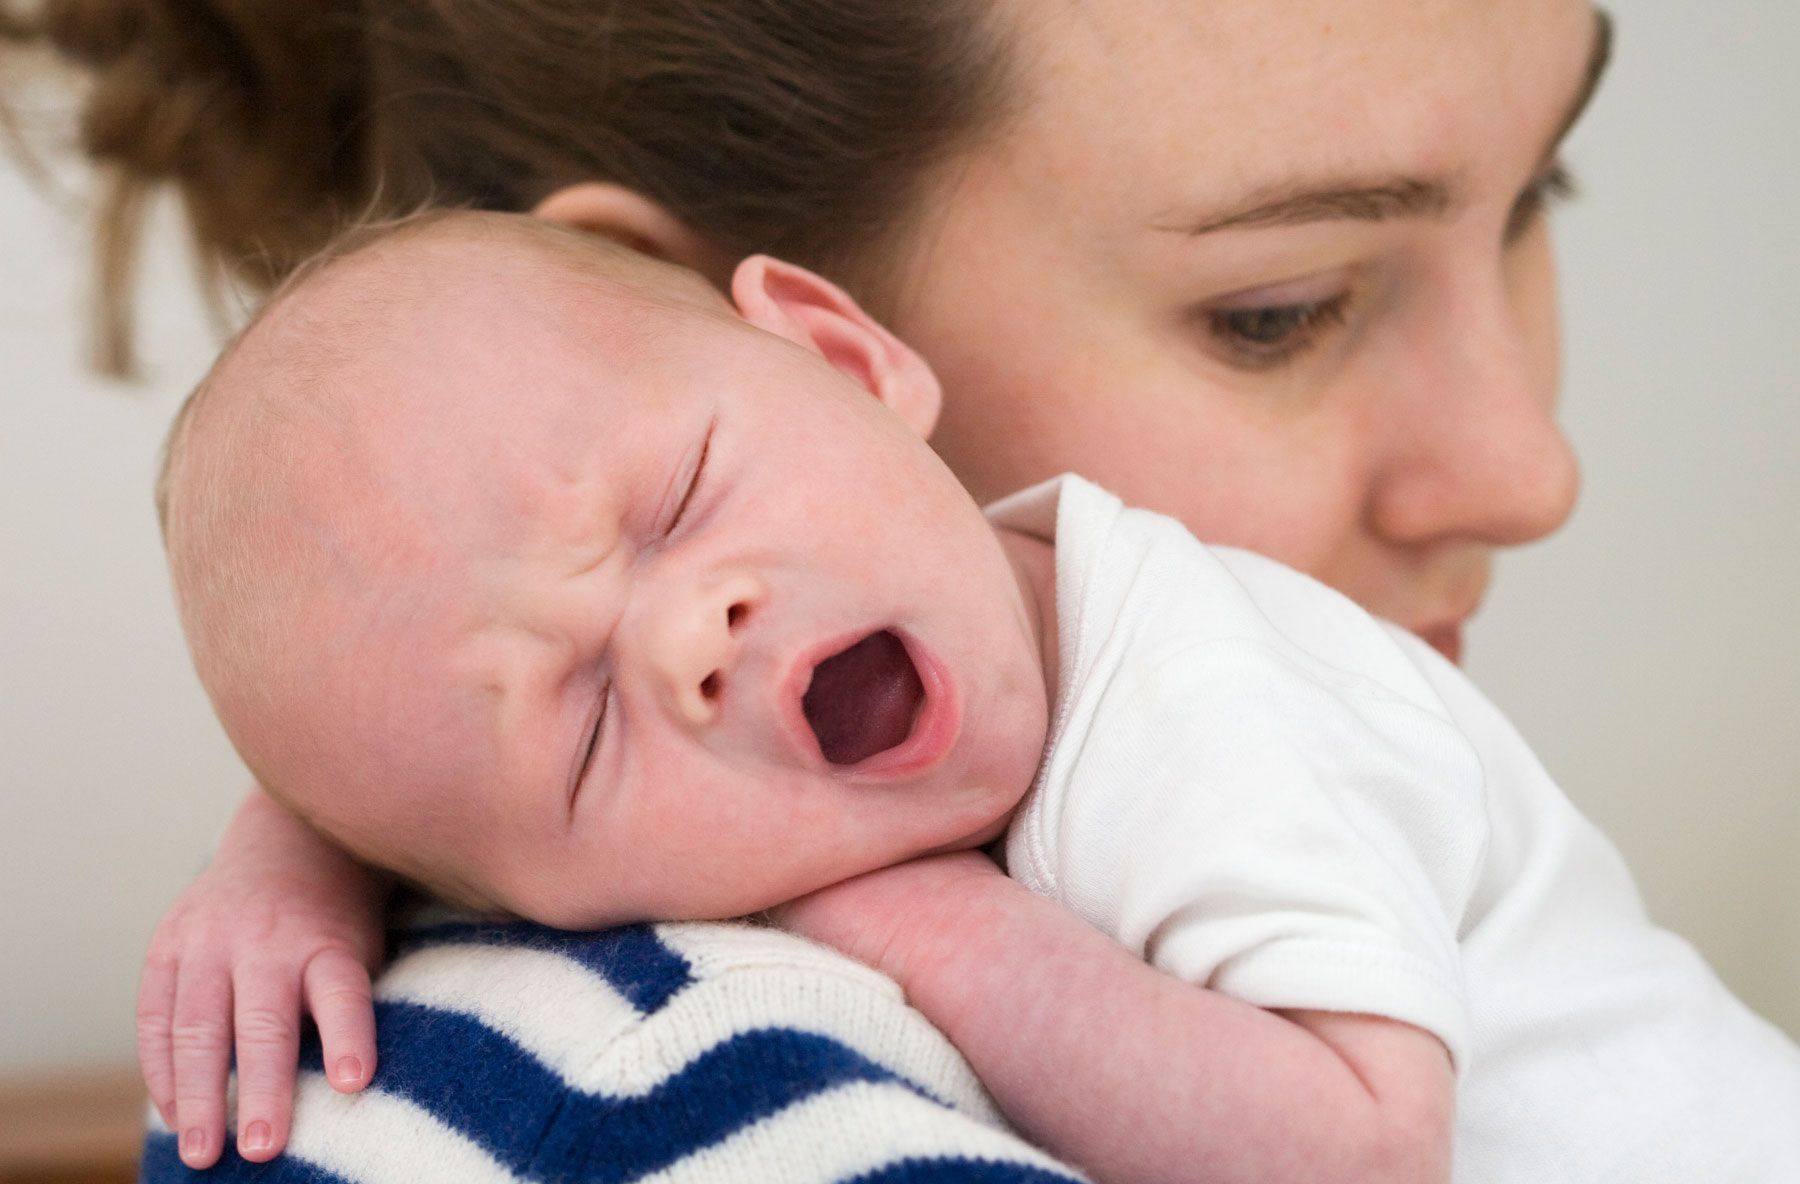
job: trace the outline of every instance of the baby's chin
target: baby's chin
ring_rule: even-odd
[[[995,843],[1005,835],[1017,804],[1015,801],[1013,808],[1009,808],[1006,813],[977,830],[961,838],[953,840],[921,853],[921,857],[948,854],[961,851],[985,848]]]
[[[531,894],[513,899],[503,912],[509,916],[562,930],[593,931],[637,924],[726,920],[750,915],[784,902],[786,898],[767,898],[747,895],[729,896],[707,901],[672,899],[626,906],[614,900],[593,901],[574,894],[549,893],[543,895]]]

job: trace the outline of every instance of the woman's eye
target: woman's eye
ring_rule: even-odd
[[[1254,369],[1274,367],[1306,351],[1327,331],[1343,323],[1351,296],[1347,291],[1322,300],[1251,307],[1212,308],[1205,312],[1207,332],[1234,365]]]
[[[1505,231],[1505,241],[1510,244],[1524,235],[1552,206],[1573,199],[1579,195],[1579,188],[1571,171],[1560,162],[1555,162],[1529,185],[1519,197],[1509,215]]]

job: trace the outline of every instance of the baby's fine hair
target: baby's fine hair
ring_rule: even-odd
[[[213,387],[213,378],[232,355],[239,343],[294,291],[303,286],[310,278],[338,263],[393,238],[432,227],[453,215],[451,210],[424,210],[389,219],[370,218],[348,227],[313,256],[297,264],[260,303],[243,326],[227,342],[207,372],[182,403],[172,421],[161,450],[154,490],[157,519],[166,541],[168,536],[173,472],[179,467],[195,413]]]
[[[149,193],[166,182],[178,191],[210,271],[266,291],[367,211],[383,217],[431,205],[525,212],[559,188],[587,180],[618,182],[656,201],[728,258],[766,251],[836,276],[881,312],[876,282],[939,166],[993,127],[1012,96],[997,0],[47,0],[18,16],[0,0],[0,30],[12,39],[49,45],[93,76],[81,127],[86,150],[110,178],[100,200],[102,364],[129,368],[128,284]]]
[[[295,266],[263,301],[225,347],[177,411],[163,445],[154,492],[158,523],[167,541],[170,529],[172,489],[182,462],[194,417],[215,386],[215,377],[227,365],[240,343],[295,293],[332,268],[382,246],[412,236],[439,233],[506,235],[543,248],[546,263],[613,287],[630,291],[635,298],[668,301],[668,291],[650,293],[632,283],[631,273],[652,269],[679,288],[684,284],[696,309],[719,303],[718,299],[698,276],[641,255],[620,244],[533,217],[518,215],[495,215],[462,210],[427,208],[404,216],[363,220],[334,238],[319,253]],[[290,356],[289,363],[303,369],[325,360],[317,354]],[[373,302],[387,295],[367,290],[358,298]]]

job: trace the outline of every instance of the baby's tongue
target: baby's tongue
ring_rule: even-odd
[[[905,741],[924,698],[924,687],[900,639],[886,630],[873,633],[817,665],[801,705],[826,759],[835,765],[853,765]]]

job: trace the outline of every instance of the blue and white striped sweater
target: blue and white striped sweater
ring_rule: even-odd
[[[440,916],[403,932],[376,990],[380,1066],[374,1084],[360,1095],[340,1096],[324,1081],[316,1040],[304,1050],[290,1149],[271,1164],[251,1164],[230,1153],[209,1173],[191,1173],[178,1162],[174,1136],[154,1120],[141,1167],[145,1183],[257,1180],[280,1184],[514,1183],[571,1184],[785,1182],[1062,1184],[1079,1178],[1007,1132],[966,1063],[885,978],[789,935],[741,923],[632,926],[596,934],[567,934],[528,924],[474,923]]]

